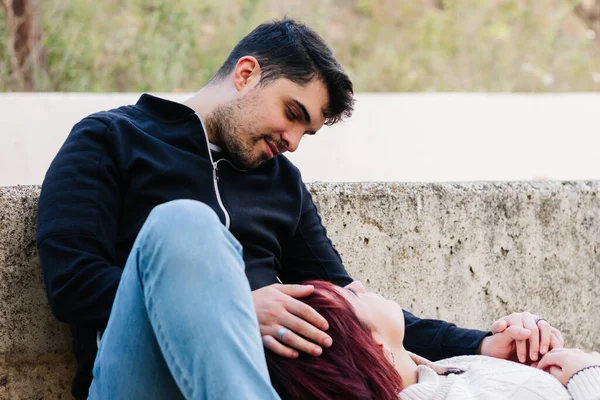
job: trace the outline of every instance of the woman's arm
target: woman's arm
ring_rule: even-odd
[[[597,352],[587,353],[579,349],[570,349],[558,348],[554,349],[542,358],[537,367],[551,374],[555,377],[564,385],[575,400],[600,400],[600,354]]]

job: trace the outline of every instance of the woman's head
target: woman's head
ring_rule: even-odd
[[[283,358],[267,350],[267,361],[273,385],[284,400],[291,399],[376,399],[381,400],[396,399],[401,389],[401,378],[391,362],[384,347],[388,335],[396,334],[400,336],[397,340],[402,341],[403,332],[403,323],[382,323],[385,308],[392,312],[387,318],[400,319],[395,313],[400,306],[382,303],[388,301],[381,298],[370,297],[376,295],[367,293],[357,284],[350,285],[347,290],[326,282],[314,281],[305,283],[314,285],[315,289],[311,295],[301,300],[313,308],[329,322],[328,334],[333,340],[333,345],[323,350],[323,354],[317,357],[302,353],[295,359]]]
[[[386,344],[395,347],[401,347],[404,337],[404,316],[402,308],[394,301],[388,300],[377,294],[372,292],[367,292],[360,281],[355,281],[343,288],[335,287],[335,290],[347,299],[352,306],[359,320],[368,326],[377,344]]]

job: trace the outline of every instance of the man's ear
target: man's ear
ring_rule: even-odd
[[[256,58],[252,56],[245,56],[239,59],[233,72],[233,83],[237,91],[240,91],[247,87],[254,87],[260,79],[261,73],[261,68]]]

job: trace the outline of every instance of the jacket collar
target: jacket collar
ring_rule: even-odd
[[[151,94],[143,93],[134,107],[158,120],[166,122],[174,122],[188,117],[194,114],[194,110],[183,104],[164,99],[150,95]]]

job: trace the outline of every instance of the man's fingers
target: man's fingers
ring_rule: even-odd
[[[525,363],[527,359],[527,340],[532,336],[532,332],[530,330],[523,328],[518,325],[512,325],[505,331],[515,342],[516,353],[518,359],[521,363]]]
[[[532,333],[528,330],[524,329],[517,326],[510,326],[503,332],[490,337],[494,339],[496,347],[506,347],[519,341],[525,342],[526,338],[527,340]]]
[[[551,327],[546,320],[540,320],[537,324],[539,329],[540,335],[540,349],[539,351],[541,355],[545,355],[549,351],[550,347],[551,333]]]
[[[503,341],[502,345],[507,346],[514,342],[516,346],[516,351],[519,361],[525,362],[527,357],[527,352],[526,341],[531,335],[531,331],[520,327],[517,325],[512,325],[507,328],[503,333],[499,334]]]
[[[505,330],[504,334],[508,339],[509,337],[509,342],[513,340],[519,340],[524,341],[530,338],[531,332],[530,330],[516,326],[511,326]]]
[[[299,336],[291,330],[285,330],[283,337],[278,341],[294,349],[316,356],[322,355],[322,348],[319,346]],[[272,336],[276,337],[277,333],[281,327],[274,327],[274,331],[272,334]]]
[[[529,358],[533,361],[537,361],[539,353],[540,345],[540,334],[539,329],[533,316],[529,316],[528,313],[523,319],[523,326],[531,331],[531,335],[529,339]],[[520,362],[526,362],[523,360],[519,357]]]
[[[494,334],[503,332],[507,327],[508,325],[507,321],[503,319],[502,319],[495,321],[492,326],[491,332]]]
[[[282,320],[282,324],[289,329],[294,332],[311,341],[321,345],[325,347],[330,347],[332,343],[331,337],[304,320],[291,314],[286,314]]]
[[[275,288],[283,293],[295,298],[302,298],[310,295],[314,290],[314,286],[310,285],[288,284],[279,284],[277,285],[273,285]]]
[[[551,345],[553,349],[554,348],[560,348],[564,347],[564,340],[561,332],[557,329],[553,327],[551,327],[551,333],[555,336],[556,340],[556,347],[553,345]]]
[[[298,352],[284,345],[278,341],[273,337],[269,335],[262,336],[262,340],[264,347],[281,356],[289,358],[294,358],[298,357]]]
[[[551,333],[550,338],[550,349],[553,351],[561,350],[565,347],[562,346],[564,345],[560,339],[558,339],[554,333]]]
[[[516,347],[516,351],[519,362],[524,363],[526,362],[527,358],[527,344],[526,340],[517,340],[515,341]]]
[[[304,303],[300,301],[295,299],[291,299],[286,305],[286,309],[291,313],[313,325],[318,328],[322,330],[327,330],[329,326],[326,320],[311,307]]]

